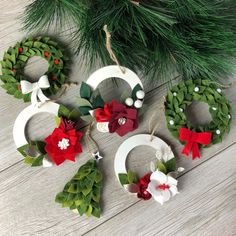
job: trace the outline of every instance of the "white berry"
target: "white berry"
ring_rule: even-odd
[[[127,106],[132,106],[134,102],[132,98],[126,98],[125,103]]]
[[[169,123],[170,125],[174,125],[174,121],[172,120],[170,120]]]
[[[182,108],[178,109],[182,112],[183,112],[183,109]]]
[[[136,92],[136,97],[139,99],[143,99],[145,95],[144,91],[142,90],[140,90]]]
[[[195,87],[194,90],[195,92],[199,92],[200,88],[199,90],[199,87]]]
[[[177,96],[177,93],[175,92],[174,91],[173,96]]]
[[[144,103],[140,100],[136,100],[134,104],[135,108],[141,108],[143,104]]]
[[[228,118],[231,119],[231,115],[229,114],[228,113]]]
[[[212,108],[215,112],[217,109],[216,107],[212,107]]]
[[[221,93],[222,91],[219,87],[217,90],[218,93]]]
[[[216,130],[216,134],[218,135],[222,132],[219,130],[220,129]]]

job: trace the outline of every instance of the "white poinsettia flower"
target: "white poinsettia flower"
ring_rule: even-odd
[[[179,193],[177,187],[177,180],[170,176],[166,175],[162,172],[158,170],[157,170],[151,174],[150,178],[150,182],[148,185],[147,191],[151,194],[154,199],[162,205],[163,205],[163,203],[167,201],[172,197]]]

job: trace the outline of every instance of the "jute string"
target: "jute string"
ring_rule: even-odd
[[[104,25],[103,29],[106,35],[106,48],[110,56],[111,60],[113,60],[117,65],[123,74],[125,73],[125,69],[121,67],[121,66],[117,58],[112,49],[111,44],[111,35],[108,29],[107,25]]]
[[[91,137],[91,129],[94,123],[92,122],[93,123],[89,124],[85,134],[85,140],[88,153],[93,157],[94,152],[98,151],[99,149],[98,150],[98,145],[96,141]]]

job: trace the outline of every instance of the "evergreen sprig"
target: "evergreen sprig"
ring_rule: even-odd
[[[106,65],[112,63],[105,46],[105,35],[103,31],[103,26],[107,24],[112,36],[111,42],[113,51],[121,64],[130,68],[140,70],[153,76],[169,80],[177,72],[185,78],[203,78],[215,80],[234,73],[235,61],[231,59],[236,56],[236,17],[235,12],[236,8],[236,4],[234,0],[221,1],[215,0],[168,0],[164,1],[148,0],[140,1],[138,5],[129,0],[90,0],[72,1],[60,0],[56,1],[36,0],[26,8],[24,24],[27,29],[31,30],[35,29],[39,30],[52,24],[56,18],[59,22],[59,27],[61,27],[61,22],[68,21],[72,23],[75,27],[73,36],[75,51],[82,54],[90,66],[93,66],[97,59],[100,59],[101,63]]]

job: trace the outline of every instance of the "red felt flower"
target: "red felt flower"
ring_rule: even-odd
[[[147,174],[140,179],[137,185],[138,185],[138,195],[137,193],[138,198],[140,198],[144,200],[149,200],[152,196],[147,190],[148,185],[150,181],[150,179],[151,173],[149,173]]]
[[[81,148],[80,140],[83,134],[82,132],[77,132],[74,128],[72,124],[73,123],[66,124],[65,122],[61,122],[59,128],[55,128],[52,134],[48,136],[45,140],[46,144],[45,149],[51,159],[56,165],[60,165],[62,163],[66,160],[76,161],[75,160],[75,155],[82,152],[82,146]]]
[[[95,115],[97,122],[109,122],[108,126],[110,134],[116,132],[118,135],[123,136],[129,132],[134,130],[139,127],[138,126],[137,115],[137,110],[135,109],[129,108],[124,105],[117,102],[117,101],[113,100],[109,105],[108,103],[104,105],[104,109],[98,108],[100,109],[95,110]]]

